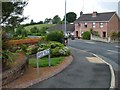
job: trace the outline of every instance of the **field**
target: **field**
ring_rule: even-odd
[[[43,28],[44,27],[50,27],[56,25],[54,24],[37,24],[35,25],[26,26],[25,28],[28,32],[31,28],[36,27],[39,29]]]

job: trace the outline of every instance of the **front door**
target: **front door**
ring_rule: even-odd
[[[106,36],[106,32],[103,32],[103,38],[107,37]]]
[[[78,31],[76,31],[76,37],[78,37]]]

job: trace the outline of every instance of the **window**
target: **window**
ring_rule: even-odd
[[[87,29],[87,23],[85,21],[84,25]]]
[[[100,23],[100,28],[103,28],[103,23]]]
[[[95,24],[97,23],[93,22],[93,28],[97,27],[96,26]]]

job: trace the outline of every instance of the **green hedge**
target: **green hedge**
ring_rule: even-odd
[[[88,31],[84,32],[82,35],[82,39],[89,40],[90,40],[90,32]]]
[[[48,33],[47,38],[48,41],[56,41],[62,43],[63,43],[63,41],[64,35],[62,31],[52,31]]]

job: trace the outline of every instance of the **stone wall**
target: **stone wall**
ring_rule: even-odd
[[[28,59],[26,56],[23,61],[22,59],[21,62],[19,64],[15,64],[17,65],[11,68],[12,69],[6,70],[6,71],[2,73],[2,85],[4,85],[14,80],[22,75],[23,75],[23,74],[27,68],[28,66]]]

